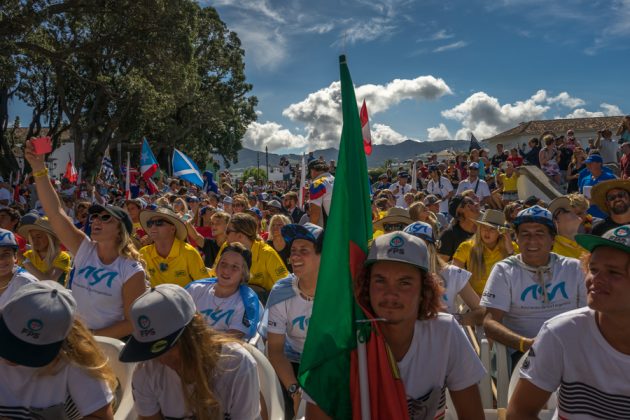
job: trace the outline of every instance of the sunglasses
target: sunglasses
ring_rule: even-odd
[[[614,201],[619,198],[619,199],[623,199],[628,197],[628,193],[625,191],[621,191],[617,193],[608,194],[606,197],[606,200],[610,202]]]
[[[391,223],[384,223],[383,226],[385,232],[402,231],[406,226],[406,224],[402,223],[395,223],[389,224]]]
[[[104,223],[106,223],[110,221],[113,217],[111,214],[91,214],[89,217],[89,221],[92,222],[97,219]]]
[[[164,219],[159,219],[155,220],[150,220],[146,222],[147,227],[150,228],[155,225],[157,227],[161,227],[165,225],[165,224],[169,225],[173,225],[173,224]]]

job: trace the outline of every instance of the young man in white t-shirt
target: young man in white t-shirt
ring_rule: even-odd
[[[491,195],[489,187],[485,180],[479,179],[479,164],[473,161],[469,166],[469,177],[459,183],[456,194],[460,194],[467,190],[472,190],[479,200],[482,205],[491,203]]]
[[[412,192],[413,186],[407,182],[409,175],[407,172],[402,171],[398,173],[398,178],[397,182],[392,184],[389,189],[393,194],[396,200],[396,207],[408,208],[408,204],[405,202],[404,197],[406,193]]]
[[[609,230],[601,237],[593,235],[577,235],[576,241],[591,253],[587,261],[586,286],[588,290],[588,307],[578,309],[556,316],[544,324],[520,371],[521,377],[508,406],[508,418],[535,418],[553,391],[558,390],[558,404],[554,419],[568,418],[577,420],[610,418],[621,419],[630,417],[630,224]]]
[[[523,353],[530,348],[543,323],[554,316],[586,305],[586,290],[584,284],[584,274],[577,259],[563,257],[551,252],[556,231],[551,212],[539,206],[533,206],[518,213],[513,223],[516,229],[517,240],[521,253],[507,258],[495,265],[491,272],[483,293],[480,304],[487,308],[484,325],[486,336],[512,348],[512,359],[515,364]]]

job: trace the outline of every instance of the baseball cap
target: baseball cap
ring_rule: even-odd
[[[435,237],[434,239],[433,229],[431,225],[427,223],[418,221],[411,224],[406,227],[403,232],[413,235],[430,243],[435,243]]]
[[[402,177],[406,178],[410,176],[409,175],[408,172],[404,171],[400,171],[400,173],[399,171],[397,175],[398,177]]]
[[[442,200],[437,197],[437,196],[433,194],[429,194],[424,198],[423,203],[424,204],[428,206],[428,205],[432,205],[438,203],[440,203]]]
[[[263,216],[262,212],[259,208],[255,207],[251,207],[253,208],[250,208],[245,211],[253,216],[258,218],[259,220],[263,218]]]
[[[124,226],[126,231],[131,234],[133,230],[133,224],[129,215],[125,210],[120,207],[107,204],[107,205],[94,204],[88,208],[88,214],[93,214],[100,213],[104,211],[121,222]]]
[[[64,341],[70,332],[73,324],[76,307],[76,303],[70,291],[56,282],[46,280],[27,284],[18,289],[5,306],[0,315],[0,357],[19,365],[30,367],[43,367],[50,363],[57,357]]]
[[[311,242],[317,244],[319,238],[323,232],[323,229],[319,226],[309,222],[302,225],[296,224],[287,224],[281,228],[281,232],[282,236],[289,246],[294,240],[299,239],[303,239]]]
[[[630,254],[630,225],[623,225],[607,231],[601,237],[599,236],[587,234],[579,234],[575,236],[575,241],[584,248],[591,252],[598,247],[602,246],[615,248]]]
[[[18,245],[14,233],[8,230],[2,229],[0,229],[0,247],[9,247],[14,249],[18,249]]]
[[[553,219],[552,213],[546,209],[537,205],[528,208],[520,211],[517,215],[513,222],[513,226],[517,227],[521,224],[526,223],[538,223],[547,226],[555,233],[556,229]]]
[[[476,162],[471,162],[469,165],[469,169],[479,169],[479,164]]]
[[[123,362],[138,362],[153,359],[165,353],[173,347],[177,342],[185,328],[192,320],[196,310],[195,304],[188,292],[180,286],[173,284],[161,284],[145,292],[132,303],[131,310],[131,318],[133,327],[132,336],[129,338],[119,356],[119,360]]]
[[[231,204],[233,203],[233,199],[229,196],[225,196],[227,197],[224,197],[223,202],[225,204]]]
[[[603,161],[602,157],[598,154],[592,154],[588,156],[588,157],[585,161],[585,163],[603,163]]]
[[[277,200],[274,199],[267,202],[267,206],[270,207],[278,209],[282,209],[282,204]]]
[[[373,241],[365,264],[370,265],[380,261],[390,261],[406,263],[419,268],[425,271],[429,271],[429,262],[428,251],[425,243],[419,238],[408,233],[398,231],[379,236]]]

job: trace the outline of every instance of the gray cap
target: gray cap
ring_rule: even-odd
[[[161,284],[147,291],[135,300],[131,307],[131,319],[133,327],[132,337],[128,340],[118,359],[124,362],[138,362],[152,359],[163,354],[173,347],[181,335],[185,327],[191,322],[196,311],[195,303],[189,293],[180,286],[173,284]]]
[[[30,367],[41,367],[50,363],[57,357],[64,341],[70,332],[74,321],[74,315],[76,311],[76,303],[70,291],[54,281],[41,281],[27,284],[18,289],[5,306],[0,315],[0,357],[20,365]]]
[[[428,250],[424,242],[419,238],[408,233],[398,231],[379,236],[373,241],[365,264],[367,265],[382,261],[392,261],[406,263],[417,267],[428,272],[429,266]]]

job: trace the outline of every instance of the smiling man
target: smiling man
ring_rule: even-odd
[[[511,348],[513,365],[519,360],[523,353],[531,347],[538,332],[544,322],[556,315],[586,305],[586,292],[584,284],[584,274],[577,259],[563,257],[551,252],[556,234],[556,229],[552,215],[549,211],[539,206],[533,206],[518,213],[514,222],[520,254],[506,258],[494,266],[484,290],[480,304],[488,309],[483,324],[487,336]]]
[[[592,203],[609,215],[606,218],[594,224],[591,234],[600,236],[609,230],[626,224],[630,224],[630,180],[609,180],[598,184],[594,186],[591,192],[592,196]]]

